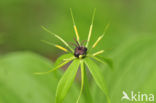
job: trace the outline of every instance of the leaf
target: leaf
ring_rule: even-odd
[[[58,82],[59,78],[56,77],[56,75],[60,75],[59,76],[63,73],[61,71],[57,70],[57,72],[52,72],[51,74],[42,76],[34,75],[33,73],[37,71],[48,71],[50,67],[51,69],[53,66],[53,64],[47,59],[39,55],[29,52],[17,52],[15,53],[11,53],[0,57],[0,103],[54,103],[55,101],[55,95]],[[73,86],[71,89],[72,92],[70,92],[64,103],[69,103],[69,101],[72,103],[76,102],[75,101],[75,99],[72,99],[71,96],[77,97],[77,94],[76,94],[79,89],[77,86],[78,85],[73,84]]]
[[[100,56],[91,56],[92,58],[104,64],[106,64],[112,68],[113,70],[113,63],[112,59]]]
[[[47,70],[53,66],[50,62],[50,61],[40,56],[33,53],[27,52],[20,52],[16,53],[11,53],[0,58],[0,102],[3,103],[49,103],[54,102],[55,92],[56,91],[55,89],[57,85],[57,81],[58,81],[55,77],[54,73],[52,73],[52,75],[37,76],[33,74],[35,71],[42,70]],[[57,75],[59,75],[58,72]]]
[[[111,103],[110,100],[107,88],[105,82],[103,75],[101,73],[100,69],[93,61],[88,58],[86,58],[85,61],[85,63],[87,66],[94,79],[96,83],[106,96],[107,98],[108,103]]]
[[[120,43],[122,44],[118,45],[117,44],[117,49],[114,49],[110,54],[114,61],[114,66],[115,68],[113,72],[107,69],[102,69],[106,67],[101,65],[102,72],[105,76],[107,78],[105,78],[109,86],[109,93],[111,97],[111,102],[114,103],[122,103],[121,99],[123,95],[123,91],[125,91],[128,95],[129,96],[133,90],[136,95],[139,91],[142,94],[156,94],[156,69],[156,62],[155,64],[156,58],[156,35],[153,36],[148,34],[142,35],[141,32],[138,36],[125,38],[126,39]],[[93,94],[95,98],[94,101],[97,101],[97,103],[105,103],[105,99],[97,86],[93,84],[94,91]],[[125,103],[129,103],[129,101],[125,100]],[[120,41],[120,38],[117,40]]]
[[[93,103],[93,100],[91,95],[90,88],[88,81],[87,73],[86,72],[86,68],[84,68],[84,95],[86,103],[88,102],[89,103]]]
[[[73,61],[70,66],[69,66],[60,80],[57,87],[56,96],[56,103],[62,103],[62,102],[64,99],[72,84],[75,78],[77,71],[79,67],[80,61],[77,59]]]
[[[76,103],[78,103],[82,93],[84,84],[84,71],[85,67],[84,69],[84,64],[83,60],[80,61],[81,71],[81,87],[79,95],[77,100]]]

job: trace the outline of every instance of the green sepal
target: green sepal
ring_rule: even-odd
[[[79,67],[80,61],[77,59],[75,59],[70,65],[67,69],[64,74],[61,78],[58,84],[56,92],[56,99],[55,103],[62,103],[64,99],[67,94],[67,93],[69,90],[75,78],[77,71]]]
[[[86,58],[84,59],[86,66],[87,64],[87,66],[89,70],[97,85],[103,92],[106,96],[107,100],[108,103],[111,103],[107,88],[106,84],[105,83],[104,77],[100,70],[101,69],[97,66],[98,65],[91,60],[92,59]]]

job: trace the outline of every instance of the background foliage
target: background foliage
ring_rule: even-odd
[[[111,20],[111,25],[104,39],[101,41],[96,50],[104,49],[105,53],[101,56],[111,57],[114,62],[114,71],[110,70],[108,66],[100,65],[102,73],[103,73],[108,85],[112,103],[121,103],[122,92],[123,90],[128,92],[132,91],[147,93],[152,93],[156,95],[156,63],[156,29],[155,31],[156,23],[156,7],[155,5],[156,1],[150,0],[116,0],[112,1],[108,0],[81,0],[77,1],[69,0],[68,2],[63,0],[58,1],[50,0],[1,0],[0,3],[0,103],[54,103],[56,87],[59,79],[62,74],[62,70],[42,76],[33,75],[34,72],[39,71],[45,71],[52,67],[55,60],[62,52],[55,48],[42,43],[40,40],[48,40],[54,43],[62,44],[60,42],[41,29],[40,25],[43,25],[52,31],[58,34],[66,40],[73,42],[74,32],[72,26],[72,21],[70,15],[69,8],[72,8],[78,28],[81,40],[86,40],[90,25],[93,8],[97,8],[94,24],[93,35],[91,39],[91,44],[95,41],[97,37],[101,35],[106,24]],[[90,78],[90,88],[94,103],[95,102],[102,103],[106,102],[105,96]],[[71,89],[64,103],[71,103],[75,102],[80,89],[79,74]],[[84,95],[79,102],[81,103],[86,103]]]

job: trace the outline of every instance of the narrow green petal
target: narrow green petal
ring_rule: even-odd
[[[54,67],[58,66],[59,65],[65,61],[69,60],[70,58],[74,57],[73,54],[69,53],[68,54],[64,54],[57,58],[56,62],[54,63]]]
[[[103,75],[100,70],[100,69],[93,61],[88,58],[86,58],[85,61],[85,63],[87,66],[95,81],[98,86],[103,92],[106,96],[107,98],[107,102],[110,103],[111,103],[110,100],[108,92],[107,87],[105,83],[105,81]]]
[[[112,59],[100,56],[89,56],[92,58],[104,64],[107,64],[112,70],[113,68],[113,63]]]
[[[76,103],[78,103],[82,93],[84,84],[84,64],[83,59],[80,64],[81,66],[81,88],[79,96]]]
[[[79,67],[80,61],[77,59],[75,59],[67,69],[66,71],[60,80],[57,87],[56,96],[56,103],[62,103],[64,99],[67,94],[67,93],[69,90],[75,78],[77,71]]]
[[[76,58],[72,58],[68,60],[67,60],[64,62],[58,65],[52,69],[46,72],[37,72],[33,74],[39,75],[43,75],[54,71],[58,69],[59,68],[60,68],[74,59]]]
[[[54,36],[58,39],[63,43],[65,44],[63,45],[66,45],[73,53],[73,50],[65,40],[56,34],[52,32],[43,26],[41,26],[43,30],[44,30]]]

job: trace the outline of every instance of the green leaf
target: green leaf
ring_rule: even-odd
[[[84,95],[86,103],[88,102],[89,103],[93,103],[93,100],[91,95],[90,88],[88,81],[87,73],[86,72],[86,68],[84,68]]]
[[[73,61],[70,66],[69,66],[64,74],[60,80],[57,87],[56,96],[56,103],[62,103],[62,102],[64,99],[72,84],[75,78],[77,71],[79,67],[80,61],[77,59]]]
[[[95,81],[98,86],[103,92],[106,96],[107,98],[108,103],[111,103],[110,100],[107,88],[105,82],[103,75],[102,75],[99,67],[91,60],[89,59],[91,58],[86,58],[85,61],[85,63],[87,66]]]
[[[57,85],[58,80],[53,73],[51,75],[37,76],[33,74],[36,71],[43,70],[47,70],[53,66],[50,61],[40,56],[33,53],[27,52],[20,52],[16,53],[11,53],[2,57],[1,56],[0,63],[0,103],[49,103],[54,102],[55,96],[55,89]]]
[[[84,84],[84,71],[85,67],[84,69],[84,64],[83,60],[80,61],[81,71],[81,87],[79,95],[77,100],[76,103],[78,103],[82,93]]]
[[[104,64],[106,64],[112,68],[113,70],[113,63],[112,59],[100,56],[89,56],[96,60]]]
[[[137,94],[138,92],[148,94],[156,94],[156,81],[155,83],[156,77],[156,62],[155,64],[156,58],[156,36],[149,36],[148,34],[143,36],[140,32],[140,35],[137,36],[139,37],[125,38],[125,41],[121,42],[121,45],[118,45],[117,48],[112,51],[111,54],[110,54],[114,61],[114,66],[115,68],[113,72],[108,69],[102,69],[106,67],[101,65],[102,72],[104,76],[105,75],[107,83],[109,84],[109,93],[111,97],[111,102],[114,103],[122,103],[121,98],[123,95],[123,91],[124,91],[128,94],[129,94],[133,91]],[[94,101],[99,100],[96,102],[101,103],[106,103],[101,92],[97,86],[93,84],[93,87],[95,92],[93,92]],[[122,101],[125,103],[129,103],[130,102],[126,100]],[[117,40],[120,41],[120,39]]]
[[[57,58],[56,62],[54,64],[55,67],[59,65],[64,61],[71,58],[72,56],[73,58],[73,54],[69,53],[68,54],[64,54]]]
[[[39,55],[29,52],[18,52],[16,53],[11,53],[0,57],[0,103],[54,103],[55,101],[56,90],[59,79],[59,78],[56,77],[56,75],[59,76],[63,73],[59,70],[56,71],[58,72],[52,72],[51,74],[39,76],[37,75],[32,74],[37,71],[48,71],[50,67],[51,69],[53,66],[53,64],[47,59]],[[77,97],[77,96],[79,89],[77,86],[78,85],[73,84],[73,87],[71,88],[71,92],[69,92],[68,97],[67,97],[65,102],[63,103],[69,103],[69,101],[72,103],[76,102],[74,101],[76,100],[70,97],[72,96]]]

